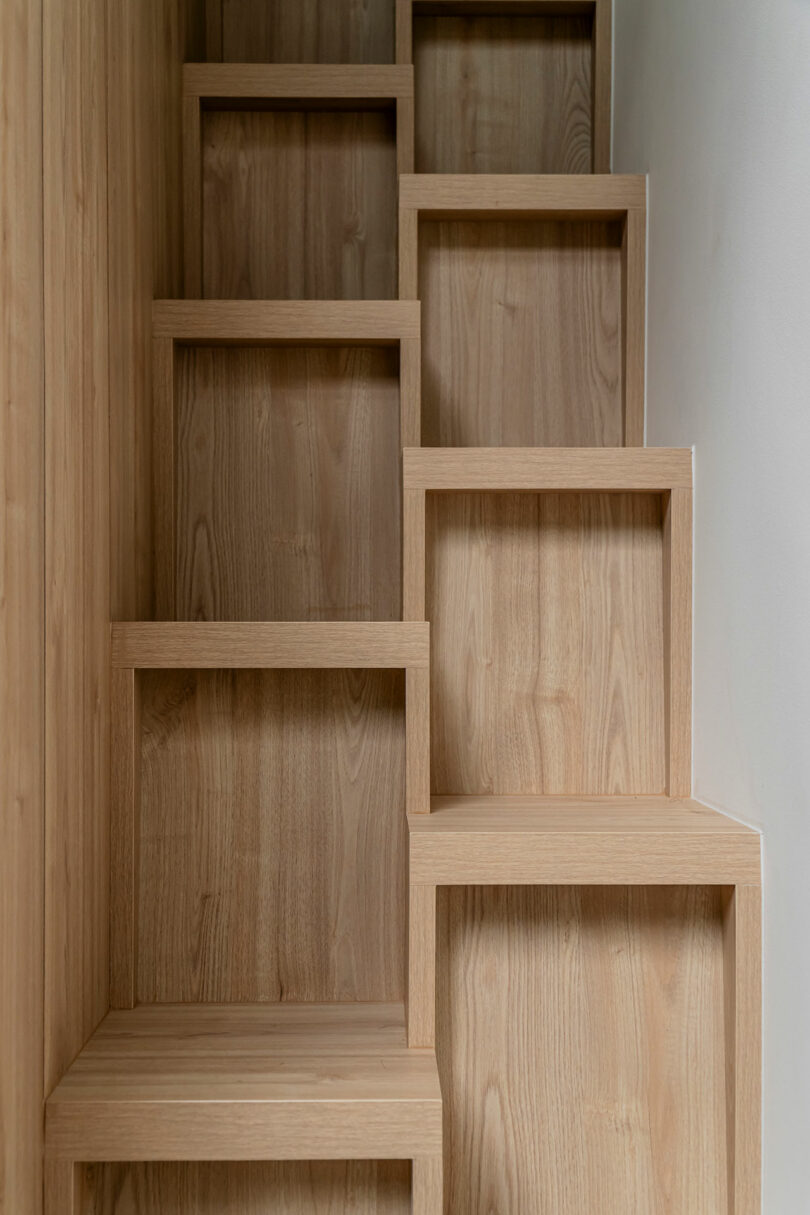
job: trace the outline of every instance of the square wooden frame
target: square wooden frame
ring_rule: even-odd
[[[202,195],[202,109],[245,108],[251,101],[271,109],[273,102],[286,109],[396,109],[397,174],[412,173],[414,161],[414,111],[413,68],[406,66],[333,65],[280,65],[207,63],[184,65],[182,98],[185,296],[198,299],[202,294],[202,252],[203,230]]]
[[[176,345],[371,346],[377,345],[398,346],[400,354],[400,441],[402,448],[420,443],[420,305],[415,302],[387,301],[282,301],[278,302],[196,301],[156,301],[153,307],[153,482],[156,607],[158,619],[173,620],[176,614],[175,578],[176,560],[176,498],[175,349]]]
[[[403,507],[403,615],[406,620],[426,620],[425,575],[426,564],[425,505],[427,492],[494,492],[511,491],[660,493],[664,500],[664,612],[666,791],[670,797],[688,797],[691,793],[691,727],[692,541],[692,451],[665,449],[576,449],[472,448],[464,449],[409,449],[404,452]]]
[[[413,64],[413,15],[418,11],[454,15],[519,15],[562,16],[593,15],[593,173],[610,173],[612,165],[611,141],[612,121],[612,0],[442,0],[438,3],[430,0],[396,0],[396,63],[401,65]]]
[[[111,695],[112,746],[115,757],[111,795],[111,849],[110,1002],[112,1009],[132,1009],[137,1001],[137,938],[138,858],[141,745],[141,699],[138,675],[139,670],[298,669],[404,669],[406,673],[405,702],[406,812],[417,812],[429,802],[427,758],[429,750],[429,625],[421,623],[286,623],[236,624],[137,623],[112,625]]]
[[[418,258],[420,220],[524,220],[575,221],[601,220],[622,222],[622,291],[624,446],[641,447],[644,442],[646,317],[646,180],[645,176],[543,175],[407,175],[400,180],[399,273],[400,299],[419,299]]]

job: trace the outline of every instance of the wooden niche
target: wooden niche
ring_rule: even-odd
[[[611,0],[576,3],[547,0],[398,0],[398,62],[414,64],[416,88],[416,172],[425,173],[541,174],[610,172]]]
[[[230,64],[186,64],[184,78],[185,292],[186,296],[224,299],[385,299],[397,296],[396,256],[397,174],[412,171],[412,69],[370,66]]]
[[[418,381],[418,305],[395,302],[361,306],[333,304],[245,305],[203,301],[188,305],[156,304],[155,443],[159,618],[185,620],[393,620],[401,618],[400,565],[400,451],[403,433],[417,407],[414,389]]]

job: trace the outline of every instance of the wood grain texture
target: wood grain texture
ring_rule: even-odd
[[[739,885],[730,891],[725,910],[726,1016],[726,1085],[729,1205],[730,1215],[759,1215],[761,1208],[762,1172],[762,892],[759,884]]]
[[[497,447],[474,449],[406,449],[403,453],[405,495],[413,494],[413,522],[407,530],[417,536],[424,516],[416,504],[415,495],[426,490],[599,490],[628,492],[666,490],[692,491],[692,450],[670,448],[614,449],[534,449]],[[686,542],[691,535],[688,525],[684,533],[676,529],[677,541],[685,547],[678,559],[688,556]],[[413,562],[418,558],[415,547]]]
[[[722,920],[720,892],[707,888],[493,888],[441,890],[439,908],[437,1053],[445,1105],[445,1211],[450,1215],[486,1215],[490,1212],[667,1212],[671,1215],[726,1212]]]
[[[328,301],[156,300],[153,306],[153,333],[156,340],[171,339],[178,342],[220,344],[275,343],[289,346],[295,344],[394,345],[407,340],[418,340],[420,333],[420,307],[418,302],[389,300],[337,302]]]
[[[175,1164],[165,1163],[98,1166],[84,1169],[87,1197],[81,1215],[167,1215],[238,1215],[318,1215],[411,1215],[409,1167],[405,1161],[389,1162],[368,1161],[330,1162],[284,1162]]]
[[[245,669],[346,668],[427,668],[429,627],[423,623],[289,623],[166,623],[114,624],[112,628],[112,659],[114,667],[146,669],[204,669],[241,668]]]
[[[671,491],[666,502],[664,516],[664,620],[665,638],[667,765],[667,789],[672,796],[689,796],[692,786],[692,547],[693,517],[692,493],[680,487]]]
[[[214,298],[383,299],[396,297],[396,223],[397,201],[396,120],[393,112],[306,112],[206,111],[203,115],[203,296]]]
[[[610,174],[612,167],[612,89],[613,67],[613,27],[612,0],[595,0],[593,22],[593,64],[592,68],[593,82],[593,171],[598,174]]]
[[[409,815],[410,882],[443,885],[553,884],[608,885],[732,884],[759,881],[762,842],[757,832],[692,800],[659,798],[556,799],[521,797],[458,797],[432,798],[431,815]]]
[[[407,925],[407,848],[404,806],[404,678],[399,672],[150,673],[143,676],[143,730],[138,993],[141,1001],[233,1000],[403,1000]]]
[[[472,222],[422,222],[419,232],[419,294],[423,304],[422,425],[425,446],[620,446],[623,442],[621,234],[616,226],[604,223]]]
[[[409,912],[407,1014],[408,1043],[411,1048],[435,1048],[436,960],[436,886],[424,883],[412,884],[409,891]]]
[[[176,462],[177,550],[175,613],[180,620],[395,620],[401,616],[400,561],[400,389],[397,351],[383,348],[194,348],[177,350],[176,385]]]
[[[444,1207],[443,1200],[443,1160],[441,1156],[423,1157],[414,1160],[412,1168],[412,1215],[442,1215]]]
[[[353,63],[383,64],[392,62],[394,57],[394,3],[363,0],[298,0],[292,4],[287,0],[265,0],[261,3],[247,3],[243,0],[221,0],[222,38],[222,58],[232,62]],[[218,57],[209,49],[208,59]]]
[[[413,58],[417,87],[416,110],[416,170],[425,173],[591,173],[593,165],[593,21],[590,17],[491,15],[416,15],[413,24]]]
[[[429,212],[446,212],[450,216],[468,212],[475,215],[514,211],[543,214],[550,218],[564,214],[576,217],[588,216],[592,219],[620,219],[632,208],[644,208],[646,201],[646,178],[642,175],[599,175],[417,174],[404,176],[400,184],[400,205],[402,209]]]
[[[280,65],[268,63],[255,64],[226,62],[221,64],[203,63],[188,63],[183,70],[184,96],[231,100],[239,98],[260,100],[335,101],[357,100],[383,102],[413,96],[413,70],[406,66],[351,66],[342,64],[333,66],[310,64]]]
[[[112,670],[110,703],[111,719],[111,755],[115,758],[112,767],[110,818],[110,1006],[115,1009],[133,1008],[136,1000],[137,915],[139,871],[139,831],[141,756],[141,692],[138,672],[130,668]]]
[[[199,58],[204,52],[204,31],[199,0],[122,0],[108,6],[107,136],[108,181],[110,344],[115,356],[110,362],[110,458],[113,471],[111,497],[112,619],[151,619],[155,613],[153,560],[151,395],[152,389],[151,312],[152,297],[183,295],[183,219],[181,73],[183,60]]]
[[[427,616],[431,623],[431,719],[432,793],[437,794],[660,794],[665,788],[662,533],[660,496],[636,494],[457,494],[429,494],[427,504]]]
[[[42,9],[40,0],[5,0],[0,7],[0,301],[0,699],[0,1085],[0,1212],[36,1213],[42,1190],[44,809],[44,633],[42,619],[45,590],[44,479],[42,85]]]
[[[622,353],[625,414],[624,421],[624,442],[627,446],[642,447],[645,439],[646,376],[645,372],[646,350],[646,255],[647,233],[645,206],[637,206],[627,211],[622,234],[622,322],[623,344]]]
[[[408,1050],[402,1004],[192,1005],[141,1008],[108,1016],[48,1101],[46,1126],[47,1150],[52,1158],[97,1161],[137,1160],[400,1159],[436,1154],[441,1144],[441,1098],[434,1052]]]
[[[46,839],[45,954],[45,1087],[48,1092],[109,1006],[109,691],[110,533],[107,125],[104,101],[107,76],[105,4],[94,0],[82,5],[49,4],[43,14],[43,71],[45,344],[45,692]]]

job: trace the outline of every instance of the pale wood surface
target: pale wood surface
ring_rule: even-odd
[[[407,1014],[408,1042],[410,1047],[434,1048],[435,1044],[436,955],[436,886],[424,883],[416,884],[412,881],[410,886],[409,901]]]
[[[642,449],[582,450],[578,449],[528,450],[520,448],[483,448],[462,450],[410,449],[403,452],[404,490],[468,490],[472,491],[547,490],[664,491],[671,488],[690,490],[692,485],[692,453],[690,449],[646,448]]]
[[[0,7],[0,309],[0,801],[0,1189],[0,1212],[36,1212],[42,1192],[43,999],[44,803],[43,732],[44,702],[44,639],[42,621],[44,590],[44,444],[42,186],[42,8],[40,0],[5,0]]]
[[[660,798],[608,799],[567,799],[471,796],[432,798],[431,815],[409,815],[410,845],[410,882],[446,885],[551,884],[613,885],[728,884],[759,881],[761,859],[758,833],[694,801]]]
[[[668,758],[667,789],[671,796],[689,796],[692,785],[692,493],[680,487],[671,491],[665,507],[664,522],[664,608],[667,748]]]
[[[112,1008],[132,1008],[136,1001],[136,966],[138,927],[137,920],[139,865],[139,822],[141,763],[141,709],[140,680],[136,670],[113,668],[110,701],[112,770],[110,820],[110,1003]]]
[[[262,342],[283,344],[316,343],[396,344],[403,339],[418,339],[420,334],[420,305],[414,301],[313,301],[159,300],[153,304],[153,331],[155,338],[171,338],[179,342],[235,343]]]
[[[403,1000],[404,994],[407,921],[407,844],[404,805],[405,691],[402,673],[350,671],[151,673],[143,676],[138,942],[138,996],[141,1001],[245,1000]]]
[[[107,1165],[83,1169],[88,1198],[82,1215],[167,1215],[254,1215],[411,1215],[409,1165],[407,1161],[357,1161],[336,1162],[164,1163]]]
[[[347,63],[386,64],[394,58],[394,3],[362,0],[267,0],[260,3],[247,3],[243,0],[212,0],[220,15],[220,54],[217,47],[209,45],[207,58],[236,62]]]
[[[45,1088],[48,1092],[108,1007],[109,945],[109,709],[110,522],[107,124],[104,100],[107,79],[106,6],[94,0],[82,5],[47,5],[43,28],[44,249],[45,311],[45,663],[46,869],[45,896]],[[41,603],[28,605],[32,618],[41,620]]]
[[[738,885],[730,894],[725,913],[726,1005],[726,1076],[728,1180],[731,1215],[758,1215],[761,1209],[762,1105],[762,891],[758,884]]]
[[[253,63],[226,62],[222,63],[188,63],[183,68],[183,89],[185,95],[211,99],[338,100],[358,100],[391,101],[400,97],[413,96],[413,70],[406,66],[354,66],[336,65]]]
[[[610,173],[612,166],[612,115],[613,31],[612,0],[595,0],[593,23],[593,172],[600,174]]]
[[[641,205],[627,211],[623,230],[621,262],[622,270],[622,374],[625,410],[624,425],[624,443],[630,447],[643,447],[645,436],[645,413],[646,307],[646,244],[647,240],[646,211]]]
[[[443,1202],[443,1161],[441,1156],[423,1157],[414,1160],[412,1170],[412,1215],[442,1215],[444,1207]]]
[[[397,198],[396,121],[393,112],[314,112],[203,111],[203,295],[214,298],[381,299],[396,297],[396,222]]]
[[[431,728],[432,792],[436,794],[659,794],[665,790],[664,677],[661,497],[643,494],[453,494],[429,494],[427,505],[427,617],[431,623]]]
[[[439,912],[437,1054],[445,1104],[446,1212],[450,1215],[486,1215],[490,1212],[667,1212],[673,1215],[726,1212],[722,916],[719,891],[705,888],[491,888],[441,890]]]
[[[427,624],[394,622],[390,623],[200,623],[166,622],[162,623],[119,623],[112,626],[113,666],[162,669],[229,668],[386,668],[427,667],[429,628]]]
[[[474,212],[521,211],[542,213],[552,217],[562,214],[580,215],[590,213],[592,218],[620,218],[630,209],[646,207],[646,178],[641,175],[536,175],[418,174],[404,176],[400,183],[400,207],[405,210],[413,209],[429,212]]]
[[[400,562],[400,389],[397,350],[371,347],[321,348],[222,349],[197,347],[177,350],[175,382],[176,428],[176,577],[174,615],[181,620],[395,620],[401,617]]]
[[[399,1159],[436,1153],[441,1144],[441,1101],[434,1053],[407,1049],[402,1005],[379,1004],[244,1006],[188,1005],[110,1013],[48,1101],[46,1128],[47,1150],[55,1158],[102,1160],[153,1159]]]
[[[422,422],[424,443],[429,446],[619,446],[623,440],[623,402],[620,233],[617,226],[603,223],[497,222],[422,222],[419,229],[418,290],[423,307]]]
[[[425,173],[590,173],[593,166],[593,120],[592,19],[587,16],[497,15],[421,15],[417,10],[413,25],[413,59],[417,84],[416,169]]]

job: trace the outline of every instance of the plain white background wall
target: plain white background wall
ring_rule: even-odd
[[[810,1210],[810,0],[615,0],[614,171],[650,174],[647,443],[696,447],[695,590],[695,793],[699,798],[763,829],[765,836],[765,960],[764,1215],[806,1215]]]

